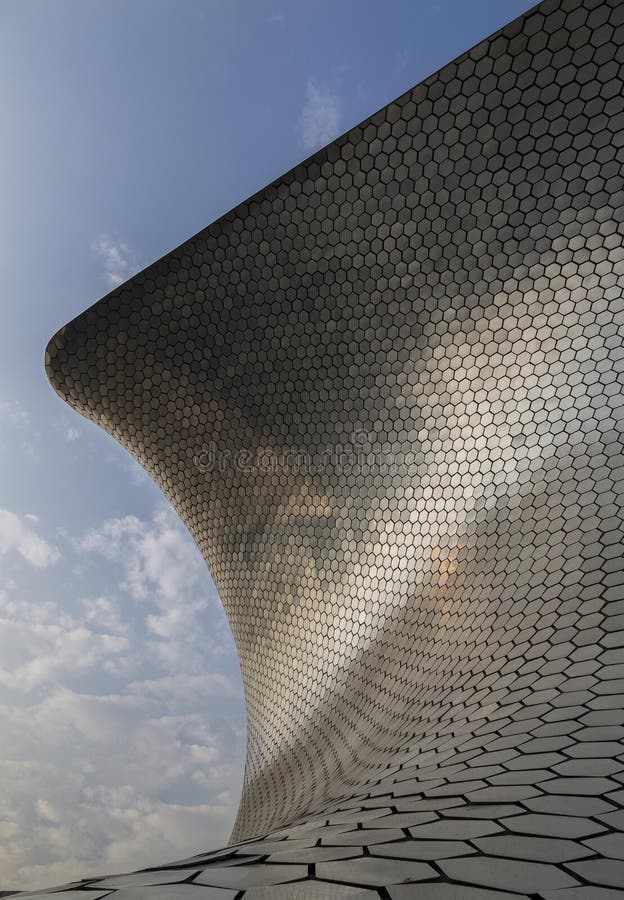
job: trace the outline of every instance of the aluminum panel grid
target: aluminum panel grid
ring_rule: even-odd
[[[136,898],[368,898],[436,900],[612,900],[624,886],[623,798],[624,574],[622,555],[623,296],[623,3],[619,0],[545,0],[108,295],[59,332],[47,349],[47,372],[58,394],[124,445],[162,487],[201,548],[216,582],[240,653],[248,712],[248,751],[244,790],[230,848],[146,872],[88,883],[120,900]]]

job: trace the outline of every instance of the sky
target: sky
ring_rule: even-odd
[[[149,0],[0,0],[0,274],[2,313],[0,347],[0,890],[38,888],[86,876],[139,868],[226,844],[241,789],[245,747],[244,699],[236,651],[219,599],[197,548],[158,488],[110,437],[66,406],[48,386],[43,367],[43,351],[50,336],[94,301],[343,132],[533,5],[521,0]]]

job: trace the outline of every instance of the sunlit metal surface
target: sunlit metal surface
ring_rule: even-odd
[[[195,884],[222,889],[200,897],[291,898],[390,897],[444,900],[522,896],[593,900],[624,882],[622,828],[622,716],[624,603],[622,553],[622,269],[622,35],[624,7],[618,0],[548,0],[409,92],[110,294],[55,335],[47,351],[47,373],[61,397],[121,441],[162,487],[200,546],[215,579],[238,646],[246,690],[249,740],[245,785],[232,840],[267,838],[228,852],[255,856],[247,865],[187,861]]]

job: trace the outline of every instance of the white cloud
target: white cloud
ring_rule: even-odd
[[[156,511],[153,526],[145,530],[135,545],[136,554],[133,565],[130,569],[132,591],[137,599],[144,599],[152,590],[160,601],[165,603],[167,613],[176,612],[168,605],[172,601],[182,598],[189,599],[189,595],[195,588],[199,579],[204,573],[205,564],[192,540],[182,529],[167,509]]]
[[[67,546],[68,566],[79,560],[87,583],[94,583],[100,567],[108,572],[107,592],[68,601],[9,598],[16,585],[5,584],[0,595],[0,732],[3,746],[0,761],[0,888],[28,890],[95,874],[134,869],[223,845],[227,841],[240,791],[244,746],[243,701],[234,648],[199,551],[173,512],[160,508],[149,521],[130,516],[108,520]]]
[[[107,633],[124,635],[128,633],[128,624],[123,619],[121,610],[118,602],[106,596],[83,598],[81,602],[84,609],[85,621],[91,625],[96,631],[103,631]]]
[[[17,515],[9,511],[0,509],[0,556],[4,555],[10,551],[14,551],[21,555],[24,560],[38,568],[44,568],[60,558],[60,554],[57,548],[49,544],[42,538]]]
[[[123,574],[121,586],[134,602],[145,607],[144,618],[152,651],[167,668],[182,665],[187,673],[202,673],[206,654],[220,655],[222,636],[226,642],[232,641],[229,634],[205,635],[202,622],[208,608],[220,605],[215,590],[207,580],[205,563],[194,542],[173,513],[167,508],[156,510],[152,522],[144,522],[132,516],[108,520],[98,529],[89,531],[77,545],[81,553],[95,553],[119,564]]]
[[[125,540],[140,537],[147,525],[134,516],[127,516],[122,518],[108,519],[99,529],[92,529],[81,539],[77,543],[77,549],[82,552],[96,552],[111,560],[119,558],[122,553]]]
[[[146,483],[149,480],[146,472],[136,460],[127,454],[126,459],[122,460],[121,466],[125,471],[129,473],[131,481],[134,486],[139,486]]]
[[[37,463],[40,459],[37,447],[41,434],[33,427],[28,413],[19,401],[0,399],[0,451],[11,451],[14,457],[27,457]]]
[[[40,819],[47,822],[58,823],[60,820],[60,815],[50,802],[46,800],[39,799],[36,803],[36,812]]]
[[[118,635],[97,634],[78,624],[73,626],[24,622],[2,616],[0,620],[0,684],[19,692],[30,691],[56,682],[64,677],[74,677],[83,671],[91,669],[98,663],[110,656],[128,649],[127,639]]]
[[[30,421],[28,414],[23,408],[21,404],[17,401],[0,400],[0,421],[4,426],[19,427],[24,427],[28,425]]]
[[[229,677],[221,673],[206,672],[195,675],[170,675],[155,679],[128,683],[127,690],[145,697],[157,697],[161,699],[166,698],[172,708],[177,708],[184,703],[199,701],[216,694],[223,698],[240,698],[240,686]]]
[[[101,262],[105,279],[111,288],[117,287],[137,272],[140,268],[129,246],[124,242],[119,240],[116,241],[104,233],[91,243],[92,254]]]
[[[203,715],[162,716],[157,703],[113,695],[99,698],[60,689],[8,723],[0,706],[0,721],[3,731],[3,758],[0,764],[2,847],[0,854],[0,882],[3,888],[43,887],[75,878],[133,869],[224,844],[232,821],[238,785],[230,734],[207,726]],[[174,793],[185,799],[169,799]]]
[[[339,100],[336,95],[320,89],[316,82],[308,80],[306,88],[306,100],[301,115],[299,126],[301,143],[304,148],[311,151],[319,148],[327,144],[340,134],[340,125],[341,117]]]
[[[69,442],[73,442],[77,440],[81,437],[81,433],[80,429],[75,426],[71,425],[67,423],[64,423],[64,433],[65,439]]]

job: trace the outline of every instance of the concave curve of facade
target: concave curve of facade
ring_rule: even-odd
[[[198,543],[213,574],[239,650],[248,710],[248,751],[244,788],[232,839],[242,845],[141,875],[89,884],[120,895],[177,878],[180,896],[271,898],[518,898],[610,900],[624,884],[622,703],[624,604],[622,549],[623,216],[622,3],[614,0],[546,0],[306,161],[95,304],[54,336],[45,355],[49,379],[61,397],[120,441],[160,485]]]

